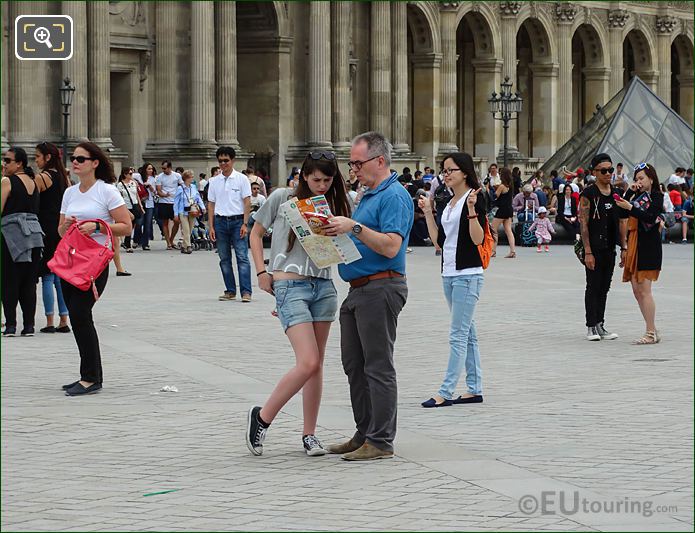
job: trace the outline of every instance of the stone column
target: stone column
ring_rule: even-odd
[[[440,111],[441,116],[440,121],[441,125],[439,151],[440,155],[458,151],[456,140],[456,104],[457,100],[456,71],[457,54],[456,43],[457,22],[456,17],[458,2],[445,2],[440,5],[440,20],[442,55]]]
[[[439,137],[439,123],[440,115],[439,111],[440,81],[440,70],[442,58],[440,54],[427,53],[413,57],[412,61],[413,71],[413,108],[415,112],[413,118],[413,151],[425,158],[425,164],[435,166],[435,160],[437,153],[437,141]]]
[[[493,90],[498,93],[501,80],[503,61],[496,58],[473,59],[473,67],[475,71],[475,110],[474,117],[475,131],[474,135],[475,149],[475,156],[487,158],[489,162],[497,161],[497,154],[501,147],[501,130],[500,121],[494,120],[490,112],[488,100]]]
[[[14,54],[14,45],[11,41],[8,61],[7,100],[8,140],[13,145],[17,145],[25,148],[33,153],[34,146],[40,138],[42,141],[50,130],[51,122],[50,118],[52,110],[48,106],[56,96],[52,91],[58,91],[58,86],[49,86],[49,68],[43,62],[18,60]],[[37,15],[46,14],[48,4],[40,1],[28,2],[2,2],[9,5],[9,16],[7,20],[11,26],[10,35],[14,36],[14,19],[20,15]],[[4,71],[0,77],[5,78]]]
[[[371,11],[370,38],[371,75],[370,80],[370,126],[372,130],[382,133],[390,140],[392,136],[391,123],[392,108],[391,89],[391,7],[389,2],[375,1],[370,4]]]
[[[330,40],[326,35],[326,29],[331,27],[330,20],[330,2],[311,2],[309,6],[309,57],[307,77],[308,81],[308,142],[311,147],[328,148],[332,147],[331,138],[331,78],[331,57]]]
[[[679,94],[680,116],[693,127],[693,121],[694,101],[695,93],[694,89],[695,85],[695,79],[692,72],[687,72],[679,75],[678,79],[680,87]]]
[[[391,7],[392,25],[393,29],[392,38],[393,70],[392,74],[393,100],[392,120],[393,146],[396,153],[409,153],[408,131],[409,109],[408,63],[407,46],[407,2],[392,2]]]
[[[572,72],[573,68],[572,55],[572,38],[571,27],[578,9],[571,3],[559,2],[556,6],[556,16],[558,24],[558,58],[559,62],[558,83],[558,108],[557,131],[557,145],[562,146],[571,136],[573,132],[572,123]]]
[[[671,105],[671,50],[672,34],[676,26],[676,18],[666,15],[664,16],[657,16],[656,21],[657,45],[657,51],[659,70],[659,76],[657,88],[657,95],[668,104]]]
[[[7,126],[8,122],[7,118],[8,112],[8,85],[9,75],[2,75],[0,78],[1,83],[0,90],[0,150],[3,154],[9,146]],[[8,74],[10,66],[9,52],[10,48],[9,27],[10,23],[9,2],[2,2],[0,5],[0,16],[2,20],[2,28],[0,28],[2,41],[2,53],[0,71]]]
[[[609,40],[610,70],[611,69],[609,84],[609,99],[619,92],[623,87],[624,66],[623,49],[623,30],[629,18],[629,12],[624,9],[613,9],[608,12]]]
[[[238,118],[237,113],[237,58],[236,3],[231,1],[215,2],[215,58],[216,76],[215,80],[216,93],[216,138],[219,145],[231,146],[238,150],[239,144],[237,137]]]
[[[637,73],[637,74],[652,91],[656,93],[658,89],[659,74],[659,70],[649,70],[647,71],[641,71]]]
[[[190,99],[191,103],[190,116],[191,131],[190,135],[191,141],[195,144],[214,145],[215,141],[215,58],[213,53],[214,45],[213,29],[214,25],[214,3],[211,1],[191,2],[191,92]]]
[[[501,17],[501,30],[502,52],[503,65],[502,66],[502,81],[507,77],[513,83],[512,92],[518,91],[517,76],[517,53],[516,42],[517,32],[516,27],[517,21],[517,17],[521,8],[521,2],[513,2],[505,1],[498,4]],[[508,135],[508,154],[512,157],[518,156],[518,135],[516,122],[511,122]],[[499,93],[500,89],[498,85],[494,90]],[[502,156],[500,151],[499,159],[501,160]]]
[[[110,45],[109,22],[109,2],[89,2],[87,6],[88,34],[88,64],[90,68],[88,103],[89,114],[88,131],[90,140],[104,147],[114,146],[110,136],[111,131],[110,110]],[[80,21],[75,21],[76,26]]]
[[[173,2],[159,1],[155,6],[156,47],[155,52],[155,120],[154,128],[156,141],[160,143],[173,143],[177,136],[176,125],[176,109],[178,100],[176,47],[178,38],[176,32],[176,10]]]
[[[596,105],[602,106],[609,100],[609,85],[611,74],[611,69],[604,67],[585,67],[583,71],[585,78],[585,87],[584,104],[585,113],[583,120],[584,123],[588,122],[592,117],[596,109]]]
[[[534,99],[531,137],[533,145],[533,153],[527,155],[537,158],[548,158],[555,153],[557,146],[556,120],[558,99],[557,84],[559,65],[552,63],[533,63],[528,66],[533,74],[532,78]]]
[[[71,16],[73,20],[73,55],[70,60],[62,62],[62,78],[68,77],[75,87],[68,125],[68,138],[74,141],[88,137],[88,103],[89,99],[88,74],[87,28],[85,24],[79,22],[87,19],[87,3],[82,1],[62,1],[61,6],[63,14]]]
[[[457,142],[462,150],[479,157],[475,152],[475,118],[470,118],[475,116],[475,100],[476,80],[474,64],[475,56],[475,44],[472,42],[467,42],[463,44],[463,48],[461,56],[457,62],[458,66],[457,95],[457,120],[460,130],[458,133]],[[488,88],[492,91],[493,84]]]
[[[352,25],[352,2],[331,2],[331,30],[332,40],[331,45],[333,73],[332,98],[332,104],[333,146],[337,152],[345,153],[349,152],[351,139],[353,135],[352,126],[352,98],[350,88],[350,40]]]

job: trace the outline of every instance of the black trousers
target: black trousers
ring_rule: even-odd
[[[595,269],[592,271],[585,267],[586,275],[585,306],[586,318],[586,327],[593,327],[604,322],[604,319],[607,297],[610,287],[615,265],[616,258],[616,254],[614,250],[605,250],[601,251],[593,250],[595,261]]]
[[[41,254],[41,249],[37,248],[32,251],[32,261],[16,263],[12,261],[10,253],[4,241],[2,245],[2,302],[6,326],[17,327],[16,309],[19,302],[22,309],[24,328],[34,328],[37,296],[38,272]]]
[[[65,302],[68,309],[73,333],[78,347],[81,361],[80,368],[81,379],[86,382],[103,383],[103,378],[99,342],[93,320],[92,311],[95,301],[92,290],[83,291],[61,279],[62,290]],[[101,297],[107,283],[109,267],[95,280],[97,291]]]
[[[556,222],[559,224],[572,236],[579,234],[580,228],[578,220],[573,223],[566,218],[562,215],[556,215]]]

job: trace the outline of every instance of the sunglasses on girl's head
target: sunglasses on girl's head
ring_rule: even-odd
[[[649,165],[646,163],[642,162],[635,166],[634,169],[635,172],[642,170],[644,170]]]
[[[333,152],[325,151],[313,151],[309,153],[309,155],[313,160],[319,160],[323,158],[323,159],[330,160],[330,161],[335,160],[335,155]]]
[[[70,156],[70,161],[73,162],[77,161],[80,165],[81,164],[88,160],[95,160],[94,158],[83,156]]]
[[[596,169],[597,172],[599,172],[604,175],[608,174],[612,174],[614,171],[615,170],[614,167],[610,167],[608,168],[600,169]]]

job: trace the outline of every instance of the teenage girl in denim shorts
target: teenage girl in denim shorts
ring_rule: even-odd
[[[308,154],[303,163],[296,188],[274,190],[254,217],[255,223],[250,236],[250,245],[257,272],[259,287],[275,297],[277,314],[295,353],[296,365],[282,377],[263,407],[256,406],[249,409],[246,442],[253,455],[261,455],[267,429],[285,404],[301,390],[303,391],[303,445],[307,455],[314,456],[327,453],[320,441],[314,436],[322,392],[322,368],[328,335],[337,310],[337,291],[333,285],[331,267],[322,269],[316,266],[298,242],[284,214],[284,204],[291,198],[304,199],[319,195],[325,195],[333,215],[350,217],[351,209],[344,181],[333,152],[315,151]],[[268,270],[262,270],[264,263],[262,236],[271,228],[273,236]]]

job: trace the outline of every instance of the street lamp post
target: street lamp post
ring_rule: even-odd
[[[72,104],[73,96],[76,88],[71,84],[71,80],[67,77],[63,80],[63,84],[58,91],[60,91],[63,119],[63,132],[62,141],[63,161],[65,166],[67,167],[67,150],[68,128],[68,120],[70,113],[70,108]]]
[[[519,92],[512,94],[511,89],[513,84],[509,81],[509,77],[505,77],[504,81],[501,85],[501,91],[499,95],[495,92],[493,92],[490,99],[488,100],[493,119],[502,121],[504,130],[503,149],[503,166],[507,168],[508,162],[508,134],[509,122],[518,118],[518,114],[522,111],[522,104],[523,100]]]

